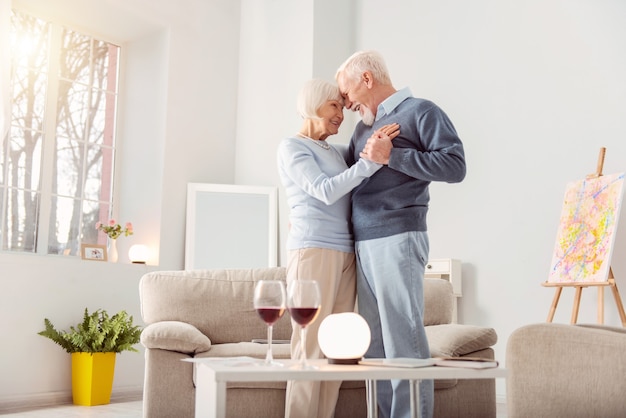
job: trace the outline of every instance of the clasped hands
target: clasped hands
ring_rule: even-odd
[[[391,151],[393,147],[391,141],[400,134],[400,127],[398,123],[392,123],[384,126],[375,131],[368,139],[364,148],[360,153],[360,157],[367,159],[380,164],[388,164]]]

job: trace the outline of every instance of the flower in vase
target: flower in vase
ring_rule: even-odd
[[[127,222],[124,227],[124,228],[113,219],[109,220],[108,225],[106,225],[101,222],[97,222],[95,228],[104,232],[108,237],[112,239],[116,239],[124,233],[124,236],[128,236],[133,234],[133,227],[131,223]]]

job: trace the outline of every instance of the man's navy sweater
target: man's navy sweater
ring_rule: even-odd
[[[352,191],[352,222],[356,241],[385,237],[409,231],[427,231],[426,218],[429,200],[428,186],[433,180],[454,183],[462,181],[466,173],[466,166],[463,145],[452,123],[444,112],[431,101],[412,97],[408,97],[391,111],[378,119],[372,126],[366,126],[362,121],[357,124],[349,146],[347,165],[352,166],[359,158],[359,154],[374,131],[386,124],[395,123],[400,124],[400,134],[392,142],[393,146],[388,164]]]

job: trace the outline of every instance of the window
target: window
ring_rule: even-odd
[[[12,101],[10,130],[2,141],[0,152],[0,249],[45,254],[79,255],[81,242],[96,243],[104,239],[95,228],[96,222],[109,220],[112,204],[112,189],[115,152],[115,126],[118,89],[118,66],[120,47],[52,22],[47,22],[15,10],[12,15],[11,36],[11,87]]]

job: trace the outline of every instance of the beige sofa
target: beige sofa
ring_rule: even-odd
[[[548,323],[538,323],[524,326],[514,331],[507,341],[506,355],[507,381],[507,418],[547,417],[587,418],[592,417],[613,418],[626,417],[626,398],[623,387],[626,377],[626,329],[597,325],[575,325]]]
[[[250,341],[266,338],[266,327],[253,308],[252,301],[255,282],[262,279],[285,279],[285,268],[153,272],[142,276],[139,286],[142,318],[147,325],[142,333],[141,341],[145,348],[144,418],[182,418],[194,416],[195,392],[191,363],[180,361],[192,357],[218,357],[249,356],[264,358],[267,346]],[[492,347],[498,338],[493,329],[467,325],[451,324],[453,295],[450,283],[441,279],[425,279],[425,321],[432,355],[493,357]],[[435,417],[495,417],[495,382],[491,380],[447,380],[435,382]],[[227,414],[233,418],[275,418],[284,416],[284,395],[285,383],[234,383],[228,385]],[[335,418],[366,417],[366,406],[364,381],[342,383]],[[291,332],[290,320],[287,315],[275,324],[273,336],[277,340],[289,340]],[[275,359],[289,358],[289,344],[274,344]]]

